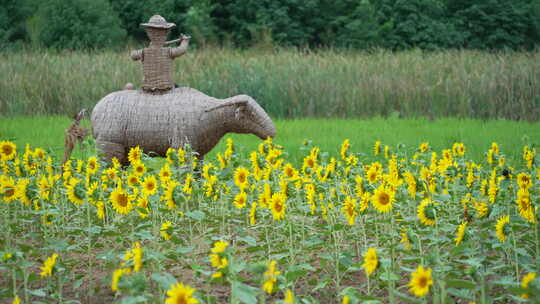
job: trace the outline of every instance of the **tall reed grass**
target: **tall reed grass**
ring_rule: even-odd
[[[311,52],[291,50],[236,50],[215,48],[194,51],[175,60],[175,79],[178,84],[193,87],[207,94],[221,98],[239,94],[252,95],[273,117],[286,118],[311,117],[336,117],[359,118],[379,116],[420,117],[504,118],[519,120],[538,120],[540,116],[540,52],[494,54],[475,51],[450,51],[427,53],[418,50],[396,53],[381,51],[369,53],[341,52],[330,50]],[[142,68],[140,62],[132,62],[126,52],[74,52],[52,53],[45,51],[0,54],[0,115],[71,114],[84,107],[90,109],[106,94],[120,89],[128,82],[134,82],[138,88],[142,81]]]

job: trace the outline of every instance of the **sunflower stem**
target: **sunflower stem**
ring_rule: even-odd
[[[13,282],[12,291],[13,297],[17,296],[16,295],[17,288],[16,281],[16,269],[14,266],[12,269],[12,284]],[[25,289],[25,293],[26,295],[26,291]]]
[[[391,260],[390,258],[391,263],[390,267],[391,271],[392,275],[395,267],[394,264],[395,247],[394,228],[394,215],[392,211],[390,215],[391,233]],[[388,277],[388,278],[390,282],[389,287],[390,285],[390,293],[389,291],[390,299],[390,303],[396,303],[395,300],[394,294],[395,286],[395,282],[392,278]]]
[[[535,217],[534,221],[535,231],[535,239],[536,257],[536,273],[540,273],[540,247],[539,240],[538,225],[538,221]]]
[[[62,303],[63,302],[62,291],[62,277],[59,273],[58,275],[58,282],[57,280],[58,286],[57,285],[58,291],[58,303]]]
[[[512,236],[514,253],[514,257],[516,276],[516,280],[519,281],[519,269],[518,258],[518,254],[516,249],[518,248],[516,244],[516,238],[514,229],[511,227]]]
[[[90,299],[90,295],[92,288],[92,281],[90,277],[91,274],[93,274],[93,269],[92,260],[93,260],[91,256],[92,254],[92,235],[90,231],[91,226],[90,205],[87,201],[86,206],[87,204],[87,217],[88,229],[88,244],[87,248],[88,268],[88,280],[89,288],[88,286],[89,293],[87,296],[89,301]]]
[[[24,295],[25,301],[26,303],[30,303],[30,298],[28,292],[27,293],[28,287],[28,276],[27,272],[23,270],[23,277],[24,283],[23,281],[24,287]]]

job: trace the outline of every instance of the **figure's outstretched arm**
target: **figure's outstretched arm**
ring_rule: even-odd
[[[143,58],[143,51],[141,48],[140,50],[136,50],[131,52],[131,59],[136,61],[137,60],[142,60]]]
[[[170,54],[171,58],[175,58],[184,55],[187,51],[187,49],[189,45],[190,37],[188,36],[182,35],[182,40],[179,46],[178,47],[172,48],[170,50]]]

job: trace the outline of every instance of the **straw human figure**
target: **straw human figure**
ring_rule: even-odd
[[[136,50],[131,53],[132,60],[142,60],[144,78],[142,88],[144,92],[155,94],[162,94],[168,92],[175,87],[172,79],[173,67],[173,60],[177,57],[184,55],[187,51],[190,37],[185,35],[181,35],[179,47],[165,47],[167,35],[170,29],[176,25],[173,23],[168,23],[161,15],[155,15],[150,18],[148,22],[141,24],[145,29],[150,40],[150,44],[147,48]]]

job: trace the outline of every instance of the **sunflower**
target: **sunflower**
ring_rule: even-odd
[[[75,178],[71,178],[67,187],[66,186],[68,200],[77,205],[82,205],[86,193],[80,184],[80,180]]]
[[[281,272],[276,270],[276,266],[277,262],[273,260],[269,262],[268,266],[267,271],[264,272],[264,278],[263,289],[266,293],[271,294],[273,291],[274,285],[275,285],[277,281],[277,276],[282,273]]]
[[[115,292],[118,291],[118,285],[122,276],[131,272],[131,268],[118,268],[120,269],[115,269],[114,273],[113,271],[111,286],[111,290]]]
[[[15,295],[14,300],[13,298],[12,304],[20,304],[21,302],[21,301],[18,295]]]
[[[97,209],[96,214],[97,218],[103,220],[105,217],[105,207],[103,202],[101,201],[97,201],[95,205]]]
[[[498,155],[500,151],[498,144],[496,142],[492,142],[490,150],[491,149],[495,155]]]
[[[22,178],[18,180],[15,188],[16,190],[15,196],[24,204],[28,206],[31,202],[31,199],[29,195],[28,195],[30,191],[29,190],[30,179],[26,178]]]
[[[234,199],[234,204],[236,208],[241,209],[245,207],[247,202],[247,195],[243,190],[237,194]]]
[[[424,142],[420,144],[418,150],[423,153],[427,152],[429,149],[429,144],[428,142]]]
[[[217,180],[217,176],[215,175],[210,175],[205,181],[203,186],[205,190],[205,194],[207,197],[211,197],[214,192],[214,185],[216,184]]]
[[[261,193],[259,193],[258,200],[259,204],[261,207],[262,208],[268,208],[270,204],[271,200],[271,192],[270,185],[267,183],[265,183],[263,192]]]
[[[166,184],[170,179],[172,175],[172,173],[169,165],[167,164],[165,164],[160,170],[159,174],[160,180],[162,184]]]
[[[340,150],[340,155],[343,161],[344,160],[347,158],[347,152],[350,146],[350,143],[349,139],[345,139],[342,144]]]
[[[510,221],[510,217],[507,215],[508,216],[503,216],[499,218],[496,224],[496,235],[500,242],[502,243],[506,240],[506,236],[505,229],[507,225]]]
[[[132,169],[134,174],[138,176],[142,176],[146,171],[146,168],[143,162],[139,161],[132,163]]]
[[[112,167],[105,170],[105,173],[107,180],[112,181],[116,181],[118,178],[118,170],[116,168]]]
[[[287,289],[285,293],[285,296],[283,302],[286,304],[293,304],[295,302],[295,298],[293,293],[291,289]]]
[[[286,205],[285,201],[286,197],[283,193],[277,192],[272,195],[270,203],[270,207],[273,215],[273,219],[278,221],[283,219],[285,215]]]
[[[110,195],[110,200],[112,204],[113,209],[118,213],[122,214],[126,214],[130,213],[133,207],[132,202],[131,202],[133,199],[133,195],[129,195],[120,185],[116,188],[114,189]]]
[[[476,215],[479,219],[480,218],[487,216],[489,212],[490,211],[488,206],[487,203],[480,201],[474,201],[473,204],[473,206],[476,211]]]
[[[531,177],[529,174],[525,173],[519,173],[517,176],[517,182],[520,188],[527,189],[531,187],[532,185]]]
[[[435,225],[435,222],[434,205],[433,201],[430,199],[425,199],[418,205],[417,210],[417,215],[423,225],[431,226]]]
[[[133,187],[137,186],[140,182],[139,178],[138,176],[134,174],[129,174],[127,178],[127,182],[129,186]]]
[[[298,170],[297,170],[289,163],[288,163],[284,166],[283,171],[283,173],[286,178],[292,181],[293,181],[299,178],[298,174]]]
[[[528,190],[523,188],[520,188],[517,193],[517,197],[516,202],[520,216],[521,216],[526,220],[531,223],[535,222],[534,210],[532,204],[531,205],[530,195]]]
[[[86,173],[89,175],[94,175],[99,169],[99,163],[96,157],[91,157],[87,159]]]
[[[410,282],[407,284],[410,288],[410,292],[414,294],[417,297],[422,297],[426,295],[429,291],[429,287],[433,284],[432,275],[432,269],[428,268],[424,269],[423,265],[419,265],[415,272],[412,273]]]
[[[364,262],[362,266],[365,270],[366,274],[369,276],[377,269],[378,265],[378,259],[376,249],[377,248],[371,247],[365,252],[364,257]]]
[[[189,195],[191,194],[193,189],[191,185],[193,178],[191,173],[188,173],[186,176],[186,177],[183,188],[182,189],[183,192]]]
[[[379,155],[381,152],[381,142],[379,141],[375,141],[374,145],[373,150],[375,156]]]
[[[309,155],[305,157],[303,161],[303,170],[305,171],[307,168],[312,169],[316,167],[317,165],[317,160],[316,156],[312,155]]]
[[[366,177],[367,181],[371,184],[373,184],[379,180],[381,176],[378,167],[371,165],[373,166],[370,166],[366,173]]]
[[[40,267],[42,271],[41,270],[40,276],[43,277],[52,276],[53,269],[56,263],[56,261],[59,255],[55,253],[53,255],[47,258],[43,265],[43,266]]]
[[[140,218],[144,218],[148,217],[149,213],[149,209],[148,206],[149,202],[148,197],[143,195],[144,196],[140,196],[137,200],[137,207],[136,212],[139,214]]]
[[[256,223],[256,219],[257,203],[253,201],[250,210],[249,217],[250,215],[250,225],[255,225]]]
[[[217,269],[223,269],[227,267],[228,265],[228,259],[225,257],[221,257],[217,254],[210,254],[209,257],[212,267],[216,268]]]
[[[142,192],[145,196],[149,196],[155,194],[157,191],[158,186],[156,177],[153,175],[152,175],[145,177],[145,178],[142,184]]]
[[[133,164],[140,161],[142,156],[142,152],[138,146],[135,147],[131,148],[128,154],[128,161],[132,164]]]
[[[384,185],[380,185],[375,191],[371,198],[372,203],[373,205],[379,213],[385,213],[391,211],[393,205],[395,194],[390,188],[384,187]]]
[[[466,228],[468,223],[469,222],[465,221],[459,225],[457,230],[456,232],[456,236],[454,239],[455,242],[457,247],[463,240],[465,235]]]
[[[138,272],[141,268],[142,267],[142,263],[143,251],[139,242],[135,242],[134,247],[132,250],[132,259],[134,267],[133,268],[134,272]]]
[[[357,205],[356,200],[352,199],[350,196],[346,196],[344,204],[342,208],[342,211],[347,219],[349,225],[354,225],[355,223],[355,219],[357,215],[356,206]]]
[[[169,240],[172,236],[168,233],[171,232],[172,223],[169,221],[165,221],[161,226],[160,230],[160,234],[165,240]]]
[[[384,156],[387,160],[389,158],[390,154],[390,147],[386,145],[384,147]]]
[[[14,159],[16,155],[16,145],[13,143],[9,141],[4,141],[0,142],[0,160],[4,161],[8,161]]]
[[[405,227],[401,233],[400,232],[401,238],[400,243],[407,249],[413,248],[412,247],[412,245],[409,239],[408,233],[406,228]]]
[[[531,282],[535,280],[536,276],[536,273],[534,272],[530,272],[523,277],[521,283],[521,287],[525,289],[529,287],[528,286]],[[528,293],[524,293],[520,296],[524,299],[528,299],[529,298],[529,294]]]
[[[0,196],[5,203],[9,203],[16,199],[17,197],[16,185],[15,180],[11,177],[4,177],[0,176]]]
[[[246,168],[240,167],[236,169],[234,173],[234,181],[235,185],[239,187],[240,189],[244,189],[246,188],[248,184],[248,180],[249,172]]]
[[[168,297],[165,302],[167,304],[195,304],[199,303],[197,299],[193,298],[193,294],[196,290],[188,285],[185,285],[181,283],[172,284],[166,294]]]
[[[216,253],[216,254],[224,252],[229,245],[229,243],[225,241],[220,240],[220,241],[215,242],[213,247],[211,250],[212,253]]]
[[[362,213],[366,211],[369,206],[369,203],[371,199],[371,193],[367,192],[365,192],[364,194],[363,192],[360,202],[360,212]]]

